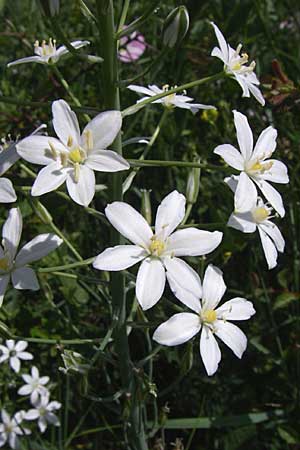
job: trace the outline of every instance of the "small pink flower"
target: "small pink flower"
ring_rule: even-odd
[[[141,57],[145,50],[147,45],[145,42],[144,36],[137,31],[136,31],[127,36],[123,36],[120,40],[121,49],[119,51],[119,58],[122,62],[129,63],[133,62],[137,60]]]

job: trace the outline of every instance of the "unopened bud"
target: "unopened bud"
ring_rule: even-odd
[[[181,43],[185,36],[188,30],[189,26],[189,15],[186,7],[182,5],[172,10],[165,20],[163,30],[163,44],[170,48],[177,46]]]
[[[151,190],[142,189],[141,191],[142,195],[142,203],[141,210],[142,214],[150,226],[151,225],[152,217],[152,213],[150,197]]]
[[[36,214],[44,224],[48,224],[52,222],[53,220],[52,216],[51,215],[44,205],[37,200],[32,200],[31,204]]]
[[[199,168],[193,168],[189,173],[187,181],[186,194],[187,203],[192,204],[196,203],[199,191],[200,185],[200,179],[201,169]],[[194,160],[195,161],[193,162],[200,163],[200,157],[197,156]]]

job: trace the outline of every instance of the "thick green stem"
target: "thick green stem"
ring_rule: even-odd
[[[143,425],[140,421],[141,412],[141,407],[135,400],[136,397],[132,391],[134,377],[130,357],[128,340],[126,330],[126,302],[124,280],[123,272],[112,272],[110,285],[113,307],[113,318],[117,324],[114,330],[115,350],[118,355],[120,373],[123,391],[128,392],[131,399],[131,410],[129,419],[128,436],[131,449],[138,450],[147,450],[147,444],[145,438]],[[113,0],[97,0],[97,10],[101,48],[100,53],[104,60],[102,67],[104,104],[106,109],[120,110],[120,103],[118,79],[117,41],[115,38],[115,32]],[[118,200],[122,200],[122,173],[116,173],[111,175],[110,182],[111,201]],[[122,241],[120,234],[114,230],[111,231],[111,245],[119,245]],[[119,133],[112,147],[117,153],[122,154],[122,147],[121,134]]]

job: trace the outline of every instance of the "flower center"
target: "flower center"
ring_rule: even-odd
[[[155,236],[154,235],[151,239],[152,242],[151,243],[149,247],[149,249],[152,255],[157,256],[161,256],[165,249],[165,244],[164,242],[160,240],[155,238]]]
[[[0,270],[5,271],[7,271],[9,268],[9,262],[7,257],[2,257],[4,258],[0,258]]]
[[[35,41],[34,46],[35,53],[39,55],[40,56],[49,56],[47,57],[54,55],[56,52],[56,40],[52,40],[52,38],[50,38],[49,41],[48,45],[44,39],[42,42],[40,47],[40,45],[38,40]]]
[[[250,73],[254,70],[256,65],[254,61],[251,62],[249,66],[245,66],[248,62],[249,61],[249,57],[247,53],[242,53],[242,55],[240,55],[241,47],[242,49],[242,44],[239,44],[236,49],[229,63],[229,68],[233,71],[239,71],[243,73]]]
[[[81,163],[83,162],[85,158],[84,159],[83,151],[78,147],[70,151],[68,156],[70,161],[74,163]]]
[[[212,323],[216,320],[217,316],[216,311],[211,309],[209,310],[207,310],[201,313],[201,318],[204,323]]]
[[[253,164],[251,165],[247,171],[247,172],[252,173],[258,172],[262,174],[267,171],[271,169],[273,165],[273,162],[271,161],[267,162],[263,164],[258,160]]]
[[[260,223],[267,219],[269,217],[270,213],[268,209],[264,207],[256,207],[252,212],[253,219],[254,219],[256,223]]]
[[[173,103],[176,96],[176,93],[173,93],[163,98],[164,105],[169,108],[171,108],[173,107]],[[167,92],[169,89],[169,85],[167,84],[162,87],[162,88],[164,92]],[[174,86],[175,89],[178,86]]]

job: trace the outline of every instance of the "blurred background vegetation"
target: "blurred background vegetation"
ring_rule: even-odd
[[[198,353],[198,342],[172,348],[162,348],[149,363],[138,364],[152,349],[151,335],[156,325],[178,309],[169,291],[165,292],[165,299],[145,315],[134,304],[134,269],[128,275],[129,320],[146,324],[131,330],[130,341],[133,357],[137,364],[137,393],[145,402],[149,423],[157,416],[159,425],[149,434],[152,450],[175,449],[195,450],[224,449],[296,450],[300,448],[299,415],[300,338],[299,305],[300,298],[299,269],[300,116],[299,112],[300,34],[300,5],[298,0],[183,0],[190,14],[190,29],[180,48],[163,52],[161,34],[163,20],[178,1],[164,0],[139,30],[145,37],[147,48],[140,60],[130,64],[119,63],[121,80],[131,80],[152,64],[148,73],[136,80],[136,84],[178,85],[221,71],[221,62],[209,56],[217,41],[208,20],[217,24],[234,48],[241,41],[245,50],[257,64],[257,70],[267,102],[264,109],[253,99],[243,99],[238,85],[229,79],[187,92],[198,102],[216,105],[219,115],[198,114],[194,117],[189,111],[179,110],[170,113],[149,155],[150,159],[187,160],[199,159],[220,166],[218,171],[202,170],[198,197],[187,222],[203,223],[207,229],[223,229],[225,235],[221,247],[205,259],[191,258],[190,262],[201,275],[209,261],[223,269],[228,288],[226,300],[237,295],[254,301],[257,315],[242,327],[249,338],[248,348],[242,360],[238,361],[229,350],[224,348],[222,362],[216,375],[207,378]],[[58,26],[69,40],[86,39],[91,41],[90,54],[97,54],[97,28],[81,1],[62,0],[59,15],[51,21],[33,0],[0,1],[0,136],[24,137],[42,123],[47,123],[51,134],[51,106],[24,106],[23,102],[49,102],[61,98],[72,101],[50,66],[26,64],[6,69],[7,62],[32,54],[35,39],[59,38],[53,28]],[[119,379],[112,345],[108,342],[104,353],[96,345],[30,344],[36,363],[44,374],[49,374],[56,383],[56,396],[63,404],[61,415],[62,428],[31,442],[32,449],[126,449],[120,426],[122,419],[118,393]],[[227,170],[212,151],[217,144],[236,142],[232,109],[237,109],[247,115],[256,136],[271,123],[279,130],[276,158],[284,161],[289,166],[290,184],[282,189],[286,210],[286,218],[277,222],[286,240],[286,250],[275,270],[268,272],[257,234],[246,235],[225,227],[233,206],[231,191],[222,183]],[[46,339],[102,338],[111,325],[111,307],[107,287],[108,276],[87,267],[68,271],[73,278],[40,274],[42,290],[36,293],[9,291],[0,312],[0,319],[14,335]],[[82,208],[52,192],[40,199],[50,212],[56,225],[64,232],[84,258],[98,254],[107,246],[109,229],[99,218],[84,212]],[[149,168],[138,171],[129,191],[125,195],[125,200],[140,210],[142,202],[142,190],[149,190],[153,212],[164,196],[175,188],[185,194],[189,170],[180,168]],[[104,89],[100,75],[101,67],[70,56],[59,61],[58,67],[82,104],[101,110]],[[123,140],[138,136],[151,136],[164,112],[159,105],[152,105],[125,119],[123,130]],[[18,189],[18,202],[24,217],[23,240],[48,229],[38,216],[28,192]],[[44,267],[70,263],[75,260],[65,247],[43,260]],[[31,177],[17,164],[8,174],[16,187],[32,185]],[[131,1],[127,23],[141,15],[150,4],[150,0]],[[21,408],[23,403],[4,388],[0,403],[7,408]],[[107,188],[96,193],[92,207],[102,212],[108,200]],[[121,93],[122,109],[138,99],[124,84]],[[64,365],[61,355],[70,362],[70,349],[81,353],[66,374],[58,369]],[[125,157],[138,158],[145,147],[136,144],[124,147]],[[0,226],[4,221],[10,206],[1,206]],[[107,175],[97,173],[97,183],[107,185]],[[120,16],[122,1],[116,1],[116,20]],[[86,4],[93,13],[94,0],[87,0]],[[3,387],[7,380],[4,373],[0,377]],[[83,115],[79,115],[82,126],[85,122]],[[219,224],[210,228],[210,222]]]

